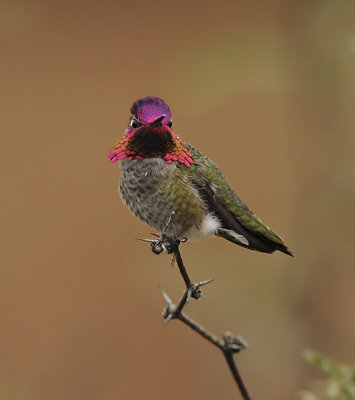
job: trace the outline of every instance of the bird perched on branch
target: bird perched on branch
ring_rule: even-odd
[[[172,128],[171,112],[167,104],[161,98],[149,96],[135,101],[131,108],[131,115],[129,125],[122,139],[108,154],[111,164],[120,161],[122,172],[119,187],[122,200],[136,216],[168,237],[178,241],[216,235],[246,248],[266,253],[271,253],[277,250],[289,255],[292,255],[280,237],[258,219],[254,214],[238,197],[218,167],[208,158],[191,145],[181,140]]]

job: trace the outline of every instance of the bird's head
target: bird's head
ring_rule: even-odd
[[[173,132],[171,119],[172,115],[168,105],[161,99],[157,97],[149,96],[134,102],[131,108],[131,115],[129,124],[123,137],[119,143],[114,147],[108,155],[111,163],[124,159],[131,160],[135,159],[142,160],[148,158],[162,157],[167,163],[178,162],[189,167],[194,163],[191,153],[185,148],[183,143],[179,137]]]

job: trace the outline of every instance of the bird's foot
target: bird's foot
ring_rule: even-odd
[[[179,239],[175,239],[168,237],[167,237],[163,234],[159,239],[155,240],[152,241],[149,247],[152,252],[157,255],[161,254],[164,250],[167,254],[170,254],[175,253],[180,243]]]
[[[167,231],[172,222],[175,215],[175,211],[172,211],[166,223],[163,231],[160,237],[154,233],[153,235],[159,238],[155,240],[153,239],[145,239],[137,238],[140,240],[151,243],[149,247],[152,252],[157,255],[161,254],[164,250],[168,254],[175,254],[178,250],[180,240],[167,236]],[[181,241],[184,242],[188,239],[184,238]]]
[[[152,252],[157,255],[161,254],[164,250],[167,254],[172,254],[176,252],[179,246],[180,242],[180,240],[169,237],[167,237],[164,233],[157,239],[146,239],[138,238],[138,241],[139,240],[151,243],[149,247]]]

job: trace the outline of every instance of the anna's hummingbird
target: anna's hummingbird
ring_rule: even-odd
[[[129,125],[122,139],[107,156],[114,163],[121,159],[122,173],[119,188],[122,200],[136,216],[167,236],[175,240],[185,240],[189,238],[199,238],[212,235],[219,236],[246,248],[270,254],[276,250],[292,255],[280,237],[263,224],[238,197],[218,167],[209,159],[192,146],[181,140],[172,129],[171,112],[167,104],[161,98],[149,96],[138,100],[132,105]],[[171,215],[175,216],[170,220]]]

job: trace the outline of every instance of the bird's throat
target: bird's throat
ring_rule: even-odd
[[[194,162],[192,155],[186,148],[181,140],[177,137],[173,131],[162,126],[143,126],[136,130],[133,134],[124,136],[122,139],[108,155],[112,163],[122,159],[132,160],[135,159],[143,159],[161,157],[169,164],[173,162],[178,162],[188,167],[195,163]]]
[[[147,126],[139,129],[131,136],[126,148],[126,157],[140,158],[144,159],[146,158],[163,157],[167,154],[173,152],[175,149],[176,145],[170,132],[162,127],[153,127]]]

